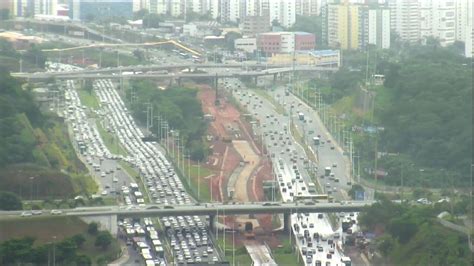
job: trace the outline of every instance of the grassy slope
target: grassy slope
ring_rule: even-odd
[[[36,244],[44,244],[53,241],[53,236],[55,236],[57,242],[77,234],[83,234],[86,239],[86,241],[78,251],[78,252],[90,256],[94,262],[100,257],[104,256],[112,259],[119,253],[119,246],[117,241],[113,241],[112,245],[105,250],[99,249],[94,246],[95,237],[86,233],[87,229],[87,224],[83,221],[76,217],[60,216],[62,217],[36,217],[29,219],[20,219],[0,220],[0,242],[2,242],[9,239],[30,236],[36,239]]]

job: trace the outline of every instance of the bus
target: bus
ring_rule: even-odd
[[[320,143],[320,138],[318,137],[313,137],[313,144],[315,145],[319,145]]]
[[[311,193],[316,193],[316,187],[314,183],[312,182],[311,181],[308,185],[308,192]]]
[[[301,200],[326,200],[328,199],[328,195],[326,194],[312,194],[310,195],[295,195],[294,198],[296,201]]]
[[[342,257],[341,260],[342,266],[351,266],[351,259],[348,257]]]

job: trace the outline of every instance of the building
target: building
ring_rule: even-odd
[[[340,67],[340,54],[339,50],[312,50],[308,51],[299,51],[294,54],[275,54],[267,60],[269,64],[291,64],[294,62],[299,65],[325,66],[326,67]]]
[[[420,26],[420,36],[421,40],[431,37],[439,39],[441,45],[445,46],[454,43],[455,39],[456,27],[455,20],[456,22],[456,1],[454,0],[439,1],[429,0],[419,0]]]
[[[257,39],[255,38],[239,38],[234,41],[234,46],[235,50],[243,51],[249,53],[254,53],[257,49]]]
[[[221,0],[220,3],[220,14],[221,22],[225,23],[228,22],[239,22],[241,17],[241,1],[239,0]]]
[[[365,48],[369,44],[375,45],[379,48],[386,49],[390,48],[391,35],[390,24],[390,10],[385,8],[379,8],[373,9],[366,6],[359,9],[360,13],[359,40],[359,48]]]
[[[463,41],[467,38],[470,33],[470,28],[471,30],[474,17],[472,16],[473,12],[473,0],[457,0],[456,3],[456,13],[455,17],[456,21],[455,29],[456,27],[455,38],[456,40]]]
[[[323,41],[331,47],[343,49],[357,49],[359,46],[359,28],[361,24],[359,20],[359,9],[362,6],[349,4],[347,2],[342,4],[327,4],[324,11],[322,27],[326,29],[324,33]]]
[[[295,6],[295,11],[296,15],[307,16],[316,16],[320,14],[320,11],[319,6],[321,1],[315,0],[294,0]]]
[[[208,5],[209,3],[209,9],[208,9],[210,14],[213,19],[217,19],[219,17],[220,13],[220,1],[218,0],[209,0]]]
[[[268,17],[270,26],[275,22],[279,23],[282,27],[290,27],[296,22],[295,4],[294,0],[260,0],[260,15],[263,16]]]
[[[265,17],[261,16],[247,16],[243,19],[243,23],[241,24],[242,32],[244,36],[249,36],[253,37],[260,33],[268,32],[270,30],[270,26],[267,19]]]
[[[114,16],[118,16],[127,18],[131,18],[133,15],[133,0],[70,0],[70,4],[69,6],[70,10],[69,15],[71,19],[76,20],[87,20],[97,18],[105,18]]]
[[[411,43],[415,43],[419,41],[421,36],[420,31],[420,5],[419,1],[415,0],[388,0],[388,5],[390,9],[391,19],[390,25],[391,25],[392,32],[396,32],[400,38],[400,39]]]
[[[144,8],[148,10],[151,13],[163,15],[168,13],[168,0],[148,0],[145,4]]]
[[[34,5],[34,13],[35,15],[39,14],[44,15],[57,15],[57,0],[35,0],[33,1]]]
[[[183,27],[183,35],[194,37],[198,35],[197,34],[198,30],[197,25],[191,23],[189,24],[184,24]]]
[[[271,32],[267,33],[257,34],[257,46],[258,50],[268,55],[279,53],[291,53],[295,51],[304,50],[314,50],[315,46],[315,35],[310,33],[302,32]]]
[[[474,43],[474,13],[473,4],[471,1],[470,6],[470,10],[469,18],[467,24],[467,29],[468,31],[466,35],[464,40],[465,44],[465,56],[469,58],[474,58],[474,49],[473,51]]]

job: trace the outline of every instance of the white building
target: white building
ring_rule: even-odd
[[[390,9],[370,9],[366,11],[367,17],[367,22],[366,27],[362,29],[366,34],[366,43],[375,45],[380,48],[385,49],[390,48],[391,35],[390,22]],[[361,46],[365,46],[365,44],[361,44]]]
[[[474,11],[473,4],[471,1],[470,6],[470,14],[468,14],[467,27],[467,32],[465,35],[465,40],[464,38],[465,46],[465,56],[469,58],[474,58],[474,49],[473,51],[474,43]]]
[[[197,25],[193,24],[184,24],[183,27],[183,33],[184,35],[193,37],[197,36],[198,28],[197,30]]]
[[[169,3],[168,9],[169,7],[169,14],[172,16],[177,17],[183,14],[184,10],[183,2],[180,0],[169,0],[168,5]]]
[[[257,42],[256,38],[239,38],[234,41],[234,48],[237,50],[243,51],[248,53],[252,53],[256,51],[257,49]]]
[[[456,26],[455,39],[458,40],[463,41],[467,39],[471,31],[473,20],[474,19],[473,14],[473,0],[456,0],[456,23],[455,28]]]
[[[56,15],[57,13],[57,0],[34,0],[34,14],[51,15]]]
[[[215,19],[217,19],[220,15],[220,1],[218,0],[208,0],[208,8],[212,18]]]
[[[260,16],[267,16],[271,25],[273,21],[277,21],[281,26],[286,27],[291,27],[295,23],[296,19],[296,6],[294,0],[260,0]]]
[[[420,41],[420,3],[416,0],[389,0],[388,5],[390,9],[391,15],[391,25],[392,31],[396,32],[402,40],[414,43]]]
[[[148,2],[145,8],[146,10],[147,8],[149,12],[155,14],[163,15],[167,13],[168,11],[168,0],[147,0]]]
[[[319,5],[321,4],[321,0],[294,0],[295,6],[295,11],[296,15],[309,16],[315,16],[320,14],[320,10]]]
[[[241,2],[240,0],[221,0],[220,3],[220,10],[221,22],[239,22],[240,20],[241,4],[240,6]]]

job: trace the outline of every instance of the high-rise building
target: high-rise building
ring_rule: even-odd
[[[56,15],[57,13],[57,0],[34,0],[33,3],[34,9],[34,13],[35,15],[39,14],[44,15]]]
[[[295,4],[294,0],[260,0],[260,15],[268,18],[270,24],[275,22],[279,23],[282,27],[291,27],[295,23],[296,19]]]
[[[324,10],[325,14],[324,16],[325,20],[324,25],[327,28],[325,32],[327,34],[324,39],[327,41],[328,46],[343,49],[357,49],[359,46],[359,29],[360,25],[359,16],[359,9],[362,6],[349,4],[347,2],[343,4],[328,4]]]
[[[218,0],[209,0],[208,4],[209,8],[209,13],[210,11],[211,16],[213,19],[217,19],[220,15],[220,1]]]
[[[473,4],[471,1],[468,7],[470,12],[467,15],[467,21],[466,26],[467,24],[466,31],[467,31],[464,38],[465,46],[465,56],[469,58],[474,58],[474,49],[473,51],[474,43],[474,11]]]
[[[244,36],[251,36],[251,37],[255,36],[260,33],[268,32],[270,30],[270,26],[267,19],[265,17],[261,16],[246,16],[243,20],[243,22],[241,26],[242,28],[242,32]]]
[[[159,14],[161,15],[169,13],[168,12],[168,0],[147,0],[147,2],[145,2],[145,9],[149,10],[150,13]]]
[[[463,41],[467,38],[471,31],[473,20],[474,19],[472,15],[473,11],[473,0],[456,0],[456,14],[455,16],[456,20],[455,29],[456,27],[455,36],[455,40]]]
[[[33,0],[13,0],[12,16],[21,17],[26,17],[33,16],[34,14],[34,4]]]
[[[420,41],[420,5],[419,1],[415,0],[389,0],[388,5],[390,9],[391,19],[390,25],[391,25],[392,32],[396,32],[402,40],[414,43]]]
[[[391,35],[390,24],[390,10],[385,8],[371,8],[364,6],[359,9],[360,13],[359,40],[359,48],[363,48],[370,44],[375,45],[380,48],[385,49],[390,48],[390,39]]]
[[[175,17],[182,15],[184,11],[184,2],[180,0],[169,0],[168,5],[168,14]]]
[[[119,16],[127,18],[131,18],[133,14],[133,0],[70,0],[69,6],[70,10],[69,15],[71,19],[76,20],[84,20],[98,18],[105,18],[115,16]]]
[[[239,0],[221,0],[220,3],[220,10],[221,22],[239,22],[241,17],[240,15],[241,7],[241,1]]]
[[[294,0],[295,5],[295,9],[296,15],[307,16],[314,16],[319,15],[319,13],[318,0]]]

